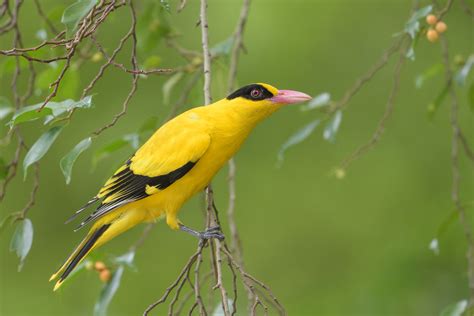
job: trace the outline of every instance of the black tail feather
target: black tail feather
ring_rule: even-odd
[[[97,197],[95,197],[89,201],[82,207],[78,210],[70,217],[65,221],[65,224],[67,224],[74,220],[78,215],[92,204],[96,202],[99,198]]]
[[[89,252],[96,242],[110,226],[112,224],[106,224],[95,230],[93,234],[92,234],[84,245],[77,254],[68,265],[67,267],[61,276],[59,280],[59,282],[61,282],[68,277],[68,276],[74,269],[87,253]]]

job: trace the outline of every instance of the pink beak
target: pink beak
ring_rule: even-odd
[[[269,99],[275,103],[284,104],[293,104],[307,101],[312,99],[312,97],[304,93],[296,91],[290,90],[279,90],[277,95]]]

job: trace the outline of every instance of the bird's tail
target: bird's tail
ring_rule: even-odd
[[[93,250],[97,248],[111,239],[129,229],[144,220],[143,212],[128,211],[130,212],[118,212],[102,219],[95,223],[84,239],[81,242],[56,273],[51,276],[50,281],[59,278],[54,287],[54,291],[58,289],[64,281],[71,273],[80,262]]]
[[[99,245],[99,241],[104,234],[110,227],[112,224],[108,223],[100,226],[96,228],[92,228],[85,238],[81,242],[74,251],[56,273],[51,276],[50,281],[51,281],[59,277],[59,278],[54,287],[54,291],[56,291],[79,263],[95,248]]]

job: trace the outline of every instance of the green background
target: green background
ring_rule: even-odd
[[[303,112],[296,106],[284,108],[258,127],[237,156],[237,222],[244,247],[247,270],[269,284],[290,315],[437,315],[444,307],[467,297],[466,243],[459,223],[455,220],[440,240],[440,253],[437,257],[428,247],[439,226],[453,210],[450,195],[451,184],[449,102],[445,101],[431,121],[426,109],[443,87],[443,78],[439,75],[417,90],[414,84],[415,76],[441,60],[440,44],[430,44],[422,37],[416,49],[416,61],[407,61],[401,76],[400,92],[396,99],[395,109],[378,146],[353,163],[341,181],[330,173],[347,155],[370,138],[383,112],[392,82],[393,60],[349,103],[334,144],[324,141],[321,126],[303,143],[288,150],[283,166],[276,168],[277,154],[282,143],[301,127],[321,115],[316,112]],[[41,185],[36,205],[29,214],[34,226],[34,242],[21,273],[17,272],[18,259],[8,249],[13,228],[8,228],[0,237],[0,315],[90,315],[102,285],[94,272],[83,273],[55,294],[48,279],[85,233],[72,231],[73,224],[63,225],[64,220],[93,195],[116,166],[133,151],[127,148],[102,161],[92,171],[91,162],[93,152],[124,134],[135,132],[150,115],[165,117],[170,108],[162,103],[162,86],[168,77],[152,76],[139,81],[139,89],[132,101],[127,115],[113,128],[103,133],[75,164],[71,185],[65,184],[58,162],[75,144],[106,123],[118,112],[130,86],[130,76],[111,68],[94,90],[94,109],[78,111],[41,163]],[[245,34],[246,54],[241,55],[238,83],[266,82],[282,89],[295,89],[314,95],[328,91],[336,101],[376,61],[408,18],[412,2],[398,0],[384,1],[366,0],[284,1],[254,0]],[[186,234],[172,231],[160,221],[136,255],[137,272],[126,270],[120,288],[110,307],[110,315],[139,315],[174,279],[196,247],[196,240]],[[448,28],[447,37],[451,53],[466,56],[473,52],[473,22],[456,4],[445,18]],[[225,40],[233,30],[240,10],[240,1],[209,1],[209,36],[212,44]],[[199,10],[197,1],[190,1],[184,12],[170,15],[171,24],[183,35],[177,40],[185,47],[200,49],[200,27],[195,27]],[[31,173],[25,182],[17,177],[0,207],[0,218],[23,207],[29,195],[32,180]],[[129,14],[121,8],[99,32],[99,38],[110,50],[128,29]],[[21,24],[27,47],[37,42],[33,35],[42,24],[35,13],[33,1],[27,1]],[[101,249],[103,256],[123,254],[141,233],[140,227],[112,241]],[[462,181],[461,196],[464,202],[473,201],[474,173],[469,161],[464,157],[460,159]],[[183,208],[179,217],[191,227],[202,227],[201,202],[197,196]],[[474,121],[464,89],[459,91],[461,125],[473,145]],[[226,171],[225,167],[214,180],[217,204],[224,219],[227,202]],[[180,65],[183,60],[162,43],[156,52],[162,59],[162,67]],[[80,68],[81,88],[93,77],[101,64],[87,62]],[[31,123],[23,130],[28,143],[32,143],[45,129],[40,123]],[[11,98],[9,86],[11,75],[1,77],[0,94]],[[59,1],[41,1],[48,10],[58,7]],[[1,49],[10,48],[9,36],[0,38]],[[193,96],[188,106],[201,105],[202,97]],[[214,99],[225,97],[222,89],[214,88]],[[8,156],[13,149],[2,147],[2,155]],[[172,99],[178,99],[180,86],[176,87]],[[126,63],[129,57],[123,52],[120,59]],[[245,295],[242,291],[238,300],[243,303]],[[162,307],[155,315],[167,314]],[[38,95],[32,104],[42,100]]]

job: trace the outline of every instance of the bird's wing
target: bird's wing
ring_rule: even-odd
[[[77,212],[74,217],[92,203],[101,200],[99,207],[82,222],[77,229],[121,206],[147,197],[165,189],[188,173],[207,150],[210,143],[210,135],[201,129],[193,128],[187,124],[183,126],[173,124],[167,128],[161,128],[122,166],[116,172],[105,184],[96,196]]]

